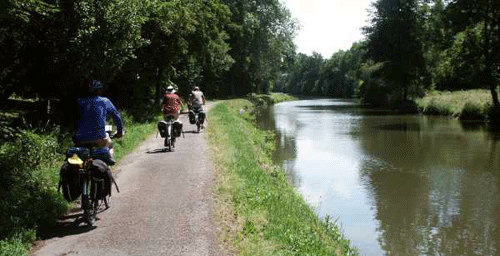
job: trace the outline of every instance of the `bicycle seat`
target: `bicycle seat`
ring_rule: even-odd
[[[167,115],[165,118],[166,121],[172,121],[170,120],[175,121],[175,116],[173,115]]]

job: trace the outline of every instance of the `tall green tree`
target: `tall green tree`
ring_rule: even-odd
[[[416,94],[418,87],[418,79],[424,64],[423,53],[420,35],[420,21],[417,15],[417,10],[418,4],[416,0],[378,0],[373,4],[372,17],[369,26],[363,30],[367,36],[367,57],[373,60],[377,63],[383,63],[381,77],[386,85],[390,89],[390,93],[394,95],[397,101],[406,101]]]
[[[326,62],[323,76],[327,86],[325,95],[335,97],[341,97],[348,98],[353,97],[360,78],[360,69],[365,53],[365,42],[355,42],[348,51],[339,51],[333,54],[331,58]]]
[[[193,6],[192,12],[196,14],[196,30],[188,37],[189,47],[189,51],[193,61],[186,63],[185,67],[196,67],[193,69],[189,69],[197,72],[185,72],[182,80],[187,81],[186,85],[190,91],[193,85],[199,85],[207,96],[219,96],[219,85],[223,82],[224,76],[229,70],[234,61],[229,54],[230,47],[228,42],[229,36],[224,28],[230,21],[230,11],[228,7],[219,0],[211,0],[209,1],[198,1],[198,4]]]
[[[209,95],[215,95],[216,91],[213,85],[222,79],[224,72],[228,70],[233,62],[228,53],[229,47],[227,42],[228,36],[224,28],[229,21],[230,10],[219,0],[167,1],[154,1],[148,8],[148,17],[142,28],[142,37],[148,43],[135,50],[137,58],[130,61],[126,68],[115,82],[121,84],[126,84],[126,92],[135,94],[139,101],[152,96],[158,104],[164,89],[171,83],[175,83],[180,94],[187,94],[195,84],[201,87]],[[136,81],[135,77],[140,77]],[[153,91],[153,95],[148,94]]]
[[[457,33],[476,28],[480,28],[481,43],[479,56],[482,63],[481,82],[491,91],[493,104],[498,108],[500,105],[498,97],[497,87],[499,82],[500,68],[500,1],[494,0],[451,0],[447,7],[448,17],[453,30]]]
[[[229,43],[231,48],[230,53],[235,62],[228,74],[227,79],[227,87],[221,89],[225,94],[232,95],[243,95],[248,93],[257,91],[258,86],[262,84],[270,84],[266,82],[276,79],[278,72],[286,59],[290,59],[295,49],[293,39],[297,28],[292,18],[290,13],[279,0],[258,0],[254,1],[238,0],[223,0],[231,11],[231,22],[226,29],[230,35]]]
[[[25,1],[9,0],[6,11],[2,12],[1,22],[3,27],[0,31],[2,55],[2,74],[1,81],[5,86],[2,90],[3,98],[9,97],[12,92],[29,92],[43,98],[55,97],[62,98],[76,94],[80,86],[88,79],[98,79],[106,82],[111,80],[127,59],[134,57],[133,50],[143,42],[140,36],[140,25],[143,20],[139,13],[144,1],[134,0],[129,1],[115,0],[108,1],[98,0],[31,0]]]
[[[451,85],[455,85],[457,83],[447,83],[441,74],[445,71],[440,67],[442,63],[448,59],[443,54],[446,50],[450,48],[454,39],[454,35],[445,25],[447,21],[444,10],[446,6],[444,0],[432,0],[430,1],[421,1],[419,8],[419,16],[421,17],[423,30],[422,35],[422,40],[425,63],[425,69],[426,73],[423,76],[423,83],[427,85],[427,87],[433,87],[437,89],[451,89]]]
[[[364,55],[366,51],[365,41],[353,43],[349,50],[345,51],[341,50],[333,54],[330,59],[324,59],[320,54],[315,52],[310,56],[300,53],[295,56],[293,65],[283,69],[276,83],[275,91],[285,92],[295,94],[320,96],[339,97],[349,98],[355,96],[355,91],[361,76],[361,65],[364,59]]]
[[[34,88],[22,86],[28,77],[39,65],[48,53],[46,47],[48,43],[45,35],[50,34],[58,28],[54,26],[54,21],[53,16],[59,11],[54,4],[50,4],[40,0],[20,1],[22,0],[9,0],[0,2],[0,102],[4,101],[15,92],[20,94],[27,93],[33,93]]]

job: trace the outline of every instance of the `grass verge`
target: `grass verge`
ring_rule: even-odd
[[[434,91],[429,93],[424,97],[415,101],[423,114],[432,115],[452,116],[461,120],[472,120],[485,121],[491,118],[492,98],[491,93],[487,90],[482,90],[479,89],[475,90],[471,90],[450,92],[446,91]]]
[[[234,251],[242,255],[354,255],[357,251],[349,246],[349,241],[345,239],[334,222],[329,219],[319,219],[312,208],[308,206],[303,198],[289,182],[282,169],[272,163],[271,156],[274,149],[274,134],[267,131],[263,131],[256,128],[251,118],[246,116],[250,111],[240,115],[240,109],[248,109],[253,105],[250,101],[242,99],[236,99],[219,102],[209,111],[210,123],[206,132],[213,151],[213,157],[216,168],[216,185],[214,189],[217,220],[221,228],[220,239]]]

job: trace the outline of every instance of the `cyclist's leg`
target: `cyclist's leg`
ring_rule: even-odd
[[[200,105],[196,110],[198,114],[199,123],[200,123],[202,128],[203,128],[206,117],[206,113],[204,111],[202,106]]]
[[[174,121],[173,126],[173,127],[175,131],[175,136],[173,137],[180,137],[180,136],[182,132],[183,123],[179,120],[178,119]]]
[[[203,110],[199,112],[198,114],[200,121],[199,121],[203,126],[205,119],[206,115],[204,111]]]

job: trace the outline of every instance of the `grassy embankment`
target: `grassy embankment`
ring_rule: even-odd
[[[256,128],[252,114],[255,104],[245,99],[235,99],[218,103],[209,111],[209,124],[206,132],[213,150],[213,157],[216,168],[215,205],[218,224],[221,228],[220,237],[228,247],[242,255],[355,255],[355,249],[349,247],[349,241],[344,238],[335,223],[330,219],[319,219],[312,208],[308,206],[303,198],[287,179],[282,169],[272,163],[271,156],[274,149],[274,134]],[[285,100],[288,96],[273,94],[273,97],[251,95],[252,100],[258,104],[263,101],[272,102]],[[241,109],[247,110],[240,114]]]
[[[434,91],[428,94],[423,98],[417,100],[416,102],[421,112],[428,115],[436,115],[451,116],[466,121],[466,120],[483,121],[491,121],[494,115],[492,105],[492,97],[489,90],[478,90],[472,90],[449,92]]]
[[[53,226],[59,216],[76,205],[66,202],[57,188],[59,177],[59,169],[65,157],[65,149],[71,145],[71,134],[56,129],[48,133],[35,129],[31,131],[24,131],[18,134],[13,138],[3,142],[0,146],[0,168],[1,172],[0,205],[0,256],[13,255],[26,255],[30,248],[32,242],[39,238],[41,229]],[[115,140],[115,157],[118,161],[136,147],[156,130],[156,122],[144,123],[134,123],[129,115],[122,113],[124,124],[127,132],[123,138]]]

